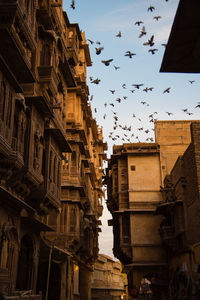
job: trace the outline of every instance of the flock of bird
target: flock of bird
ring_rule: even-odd
[[[113,97],[112,102],[104,101],[101,108],[94,107],[94,114],[99,117],[99,113],[102,113],[102,120],[108,120],[111,127],[108,133],[108,139],[110,139],[111,143],[130,142],[139,142],[143,141],[148,142],[154,142],[154,123],[159,117],[159,111],[149,111],[148,117],[145,122],[138,114],[132,112],[131,119],[127,117],[130,124],[123,124],[122,120],[120,120],[120,113],[117,111],[119,103],[121,105],[126,104],[128,97],[133,94],[137,94],[138,92],[146,94],[153,92],[155,87],[151,86],[147,86],[143,83],[132,83],[130,86],[126,83],[122,83],[121,88],[124,92],[123,96],[116,95],[119,89],[109,89],[108,94]],[[149,47],[148,52],[154,55],[159,51],[155,46],[155,39],[154,34],[144,40],[147,35],[147,33],[144,20],[136,20],[133,24],[140,29],[138,38],[143,41],[143,46]],[[87,39],[89,43],[96,55],[101,57],[104,50],[104,47],[100,41],[95,41],[91,39]],[[113,66],[116,72],[120,69],[120,66],[113,64],[114,58],[109,58],[107,59],[102,59],[100,62],[105,65],[105,67]],[[97,85],[101,84],[101,79],[90,75],[88,84]],[[125,51],[124,56],[131,59],[137,55],[133,52],[129,50]],[[188,109],[190,108],[182,108],[181,112],[189,116],[195,114]],[[151,104],[145,100],[141,100],[139,103],[146,108],[151,108]],[[160,92],[163,94],[168,94],[174,89],[171,87],[167,87]],[[148,13],[153,13],[156,8],[151,5],[146,8]],[[159,15],[154,15],[153,20],[158,23],[163,17]],[[121,30],[115,34],[116,39],[124,37]],[[95,106],[94,95],[90,95],[90,100],[92,107]],[[173,111],[165,111],[166,117],[174,116]],[[193,109],[200,109],[200,102],[197,102]],[[70,8],[75,9],[75,1],[72,0]],[[188,80],[188,84],[195,84],[195,80]],[[165,47],[167,44],[160,44]],[[141,138],[141,132],[142,136],[142,141]]]

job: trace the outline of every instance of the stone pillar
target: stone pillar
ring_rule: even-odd
[[[72,274],[71,261],[70,257],[68,257],[67,262],[67,270],[66,270],[67,272],[66,276],[67,280],[66,287],[67,291],[66,292],[66,298],[67,300],[71,300],[72,298]]]
[[[67,265],[67,261],[65,262],[63,262],[61,266],[61,287],[60,300],[65,300],[66,298],[66,294],[67,284],[66,280],[67,276],[66,277]]]
[[[83,266],[80,266],[80,284],[80,300],[91,300],[91,271],[87,268]]]

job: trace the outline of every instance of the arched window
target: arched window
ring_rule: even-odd
[[[0,98],[0,119],[4,120],[5,116],[4,117],[5,112],[6,96],[6,86],[5,82],[3,82],[1,83]]]
[[[44,44],[42,48],[40,60],[40,64],[43,65],[47,66],[47,65],[49,66],[51,61],[51,57],[50,46],[48,44]]]

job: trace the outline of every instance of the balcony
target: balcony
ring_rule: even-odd
[[[64,76],[64,78],[66,82],[68,88],[72,88],[77,86],[76,85],[74,77],[74,72],[72,67],[70,67],[69,63],[66,59],[65,57],[64,62],[60,61],[59,64],[59,66]]]
[[[58,77],[55,70],[53,66],[48,65],[46,66],[39,66],[38,68],[38,72],[39,82],[42,83],[47,83],[52,91],[53,95],[54,94],[57,92],[57,88],[59,81]]]
[[[34,58],[36,49],[36,43],[31,29],[28,22],[24,11],[17,0],[10,0],[8,1],[0,0],[0,39],[5,42],[0,43],[0,52],[3,58],[14,75],[19,83],[28,83],[35,82],[35,78],[32,72],[33,67],[32,62]]]

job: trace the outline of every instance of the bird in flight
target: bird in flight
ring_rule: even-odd
[[[153,39],[154,41],[154,35],[151,36],[151,37],[147,42],[143,43],[143,45],[148,46],[148,44],[151,48],[154,44]]]
[[[121,37],[122,35],[121,36],[121,31],[119,31],[119,33],[115,36],[117,37]]]
[[[148,88],[149,91],[151,91],[155,88],[153,87]]]
[[[183,112],[187,112],[188,111],[187,107],[186,109],[182,109]]]
[[[113,59],[109,59],[107,60],[102,60],[101,62],[105,64],[105,66],[109,66],[112,61],[113,61]]]
[[[114,65],[115,70],[121,69],[119,68],[121,67],[117,66]]]
[[[99,55],[104,48],[105,47],[101,47],[97,48],[95,46],[96,54]]]
[[[155,7],[153,6],[149,6],[147,10],[147,11],[151,11],[151,13],[154,9],[155,11]]]
[[[115,90],[109,90],[113,95],[115,92]]]
[[[126,51],[125,55],[123,56],[129,56],[127,57],[132,58],[132,56],[136,55],[137,54],[130,52],[132,51]]]
[[[146,29],[145,31],[145,26],[143,26],[139,36],[137,37],[141,38],[142,36],[147,34]]]
[[[91,44],[92,44],[94,43],[95,42],[89,39],[87,39],[90,43]]]
[[[145,84],[133,84],[131,85],[138,89]]]
[[[73,9],[75,9],[75,2],[76,1],[72,0],[70,7]]]
[[[152,53],[152,55],[155,54],[156,50],[157,51],[159,50],[155,48],[156,49],[150,49],[147,51]]]
[[[99,84],[99,83],[101,80],[97,78],[97,79],[91,81],[91,83],[98,84]]]
[[[134,93],[136,91],[134,90],[130,90],[131,93]]]
[[[196,108],[200,108],[200,104],[198,104],[194,107]]]
[[[170,87],[166,89],[162,92],[165,93],[169,93],[170,91]]]
[[[169,115],[167,116],[173,115],[173,113],[169,112],[165,112]]]
[[[136,20],[135,25],[141,26],[140,25],[144,23],[143,21],[137,21]]]
[[[192,85],[195,81],[196,80],[189,80],[189,81]]]
[[[97,46],[98,45],[101,45],[101,42],[100,41],[96,41]]]
[[[163,17],[160,16],[154,16],[153,20],[154,19],[157,20],[157,21]]]
[[[124,84],[126,83],[122,84],[122,88],[125,89],[126,89],[126,84]]]

